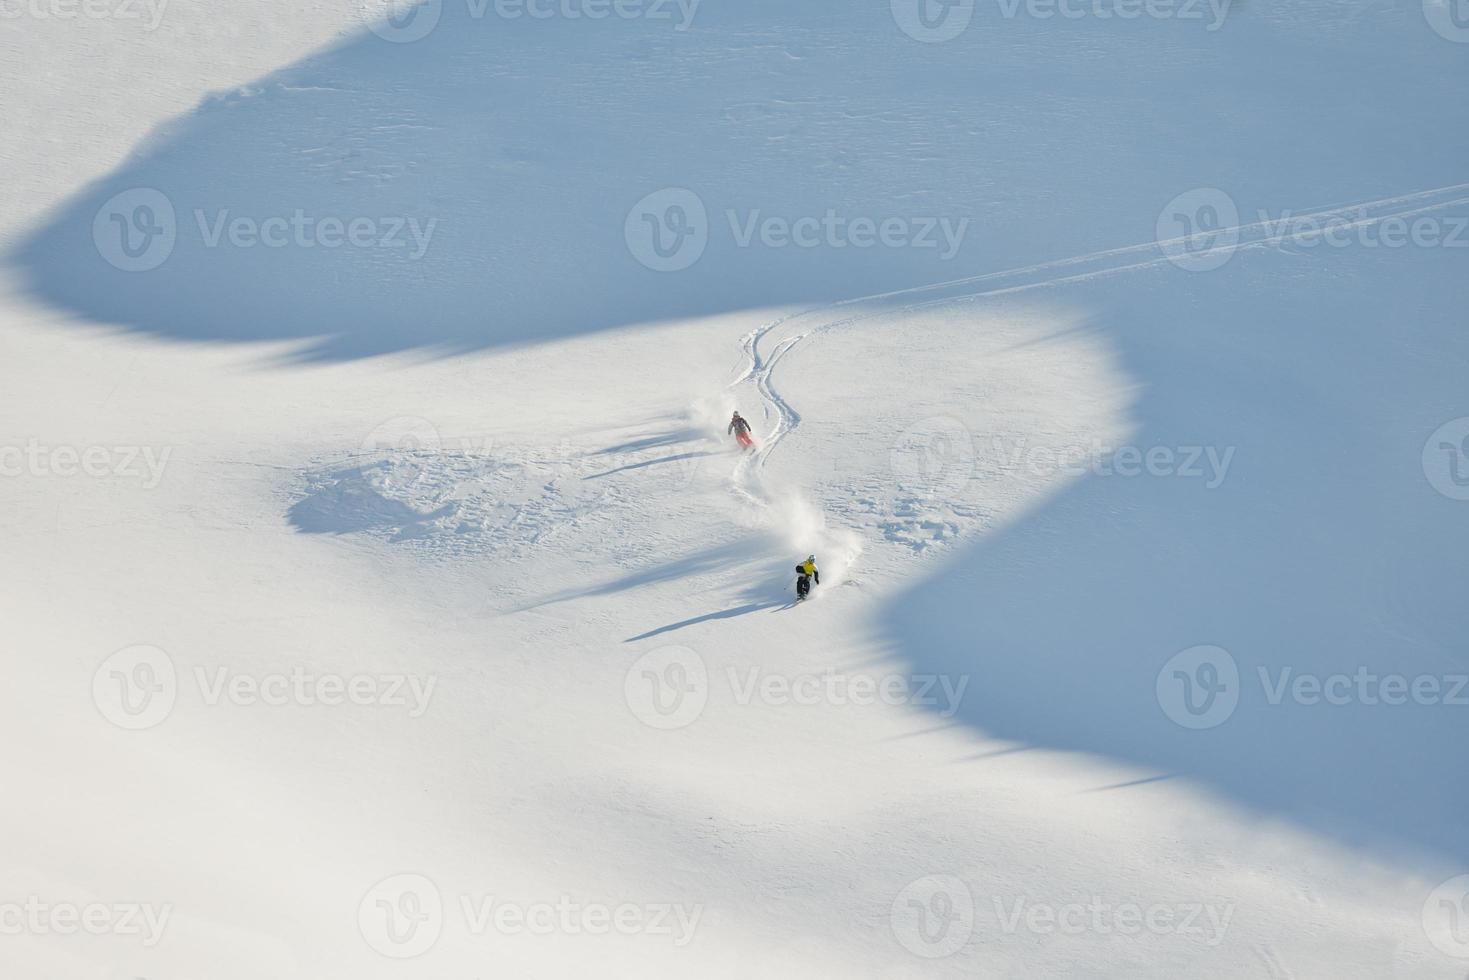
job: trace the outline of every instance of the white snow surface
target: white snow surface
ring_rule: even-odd
[[[0,689],[0,975],[28,980],[475,980],[486,977],[1462,979],[1469,971],[1468,688],[1469,478],[1459,468],[1469,448],[1469,16],[1430,0],[1309,0],[1160,7],[1178,15],[1116,16],[1127,4],[964,4],[756,0],[608,7],[431,0],[419,8],[249,0],[97,5],[0,1],[0,586],[6,682]],[[406,246],[263,247],[227,230],[295,217],[401,224]],[[130,271],[105,236],[162,196],[177,236],[161,265]],[[703,253],[663,272],[639,224],[695,200]],[[933,247],[853,241],[854,219],[932,227]],[[769,218],[823,227],[811,248],[744,231]],[[813,553],[823,573],[811,603],[793,605],[794,564]],[[757,450],[740,456],[724,429],[736,407],[753,423]],[[1340,245],[1302,231],[1292,214],[1339,231]]]

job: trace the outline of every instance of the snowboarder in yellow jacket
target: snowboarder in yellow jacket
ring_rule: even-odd
[[[810,555],[800,566],[804,573],[812,578],[814,583],[819,585],[819,576],[814,559],[814,555]]]
[[[798,574],[797,583],[797,602],[807,599],[812,582],[819,584],[819,573],[816,568],[813,555],[808,557],[805,561],[795,566]]]

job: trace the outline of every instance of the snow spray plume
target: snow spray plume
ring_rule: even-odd
[[[862,550],[859,536],[849,529],[827,527],[823,512],[799,494],[792,492],[773,501],[768,515],[771,529],[793,555],[792,565],[809,554],[815,556],[823,587],[844,583]],[[819,588],[812,597],[823,593]]]
[[[714,438],[726,439],[726,430],[732,414],[738,407],[732,395],[722,394],[717,396],[698,399],[689,406],[685,414],[691,428],[696,428]]]

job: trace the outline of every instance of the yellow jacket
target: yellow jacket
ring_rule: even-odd
[[[813,561],[804,561],[800,566],[805,574],[814,576],[816,572],[816,567]]]

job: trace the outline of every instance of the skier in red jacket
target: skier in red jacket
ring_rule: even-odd
[[[727,430],[727,434],[734,433],[737,442],[743,450],[754,449],[754,444],[750,434],[750,424],[735,410]]]

